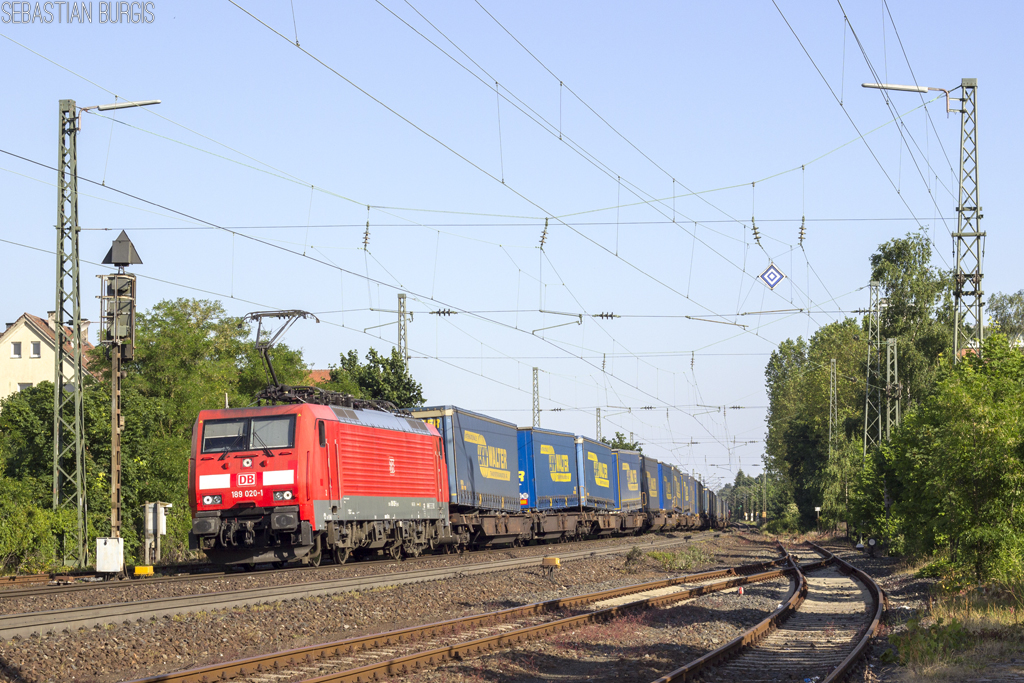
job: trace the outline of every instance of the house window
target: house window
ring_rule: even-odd
[[[33,384],[31,383],[19,383],[18,386],[18,390],[20,391],[24,391],[28,389],[32,388]]]
[[[37,342],[31,342],[31,358],[39,358],[41,354],[41,342],[35,341]]]
[[[21,342],[11,342],[11,358],[21,358],[21,350],[22,346]]]

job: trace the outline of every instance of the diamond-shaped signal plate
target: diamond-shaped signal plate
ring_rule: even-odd
[[[767,269],[760,274],[759,278],[771,289],[773,289],[785,279],[786,275],[783,273],[772,262]]]

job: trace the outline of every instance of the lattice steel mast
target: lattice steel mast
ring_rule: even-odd
[[[830,397],[829,420],[829,457],[831,458],[834,448],[835,431],[838,427],[837,379],[837,366],[836,359],[832,358],[830,364]]]
[[[880,327],[882,302],[879,296],[879,283],[871,280],[869,288],[870,296],[867,318],[868,328],[864,423],[863,448],[863,463],[869,450],[882,441],[882,399],[881,342]]]
[[[532,404],[532,426],[536,428],[540,426],[540,410],[539,387],[539,369],[534,366],[532,375],[533,381]]]
[[[77,528],[72,539],[65,535],[60,539],[63,564],[83,568],[88,565],[87,535],[87,503],[84,482],[84,425],[82,395],[82,352],[79,261],[79,239],[77,179],[77,108],[74,100],[60,100],[59,105],[59,132],[56,300],[54,318],[55,367],[54,372],[53,435],[53,509],[75,509],[77,513]],[[65,350],[70,360],[65,361]]]
[[[404,364],[407,370],[409,365],[408,332],[407,327],[406,293],[398,293],[398,348]]]
[[[897,339],[889,338],[886,343],[886,373],[885,396],[885,440],[891,439],[892,432],[899,424],[901,420],[901,407],[902,389],[898,377],[898,354]]]
[[[982,286],[983,270],[982,266],[986,233],[980,230],[980,220],[983,216],[979,198],[977,127],[977,78],[963,78],[961,88],[961,129],[960,164],[957,232],[953,234],[956,262],[955,283],[954,360],[958,362],[962,349],[975,348],[979,351],[984,337],[983,294]]]

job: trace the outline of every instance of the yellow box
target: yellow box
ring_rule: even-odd
[[[544,557],[542,560],[542,566],[547,567],[560,567],[560,559],[557,557]]]
[[[152,566],[136,566],[134,569],[134,576],[151,576],[155,573]]]

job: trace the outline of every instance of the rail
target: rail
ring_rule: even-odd
[[[284,666],[293,667],[330,657],[338,657],[361,650],[421,639],[487,623],[551,612],[631,594],[723,577],[721,581],[633,602],[500,633],[451,646],[432,649],[311,679],[308,683],[331,683],[372,680],[380,676],[406,673],[424,665],[435,665],[446,660],[521,641],[549,632],[565,630],[581,624],[607,619],[629,610],[665,604],[738,586],[773,579],[793,570],[788,568],[770,570],[787,559],[778,560],[701,573],[527,605],[489,613],[323,644],[139,679],[131,683],[198,683],[260,673],[277,672]]]

